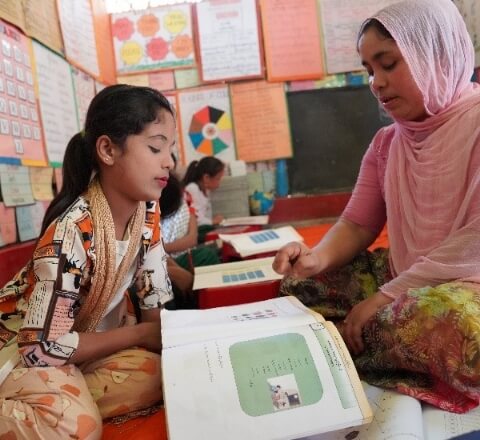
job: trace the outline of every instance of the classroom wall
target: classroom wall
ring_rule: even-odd
[[[71,136],[82,129],[88,105],[97,92],[107,85],[119,82],[153,87],[165,93],[177,112],[178,150],[181,166],[206,155],[214,155],[228,163],[240,159],[247,163],[250,195],[255,191],[275,197],[275,170],[278,160],[286,159],[291,194],[309,194],[352,190],[361,157],[375,131],[388,122],[369,93],[355,48],[356,33],[362,21],[378,9],[397,0],[272,0],[202,1],[196,5],[186,4],[109,14],[103,0],[0,0],[0,247],[37,238],[45,209],[62,184],[61,167],[65,148]],[[480,60],[478,19],[480,7],[474,0],[457,0],[477,49],[477,66]]]

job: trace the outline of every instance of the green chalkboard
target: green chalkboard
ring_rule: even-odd
[[[358,86],[327,89],[319,89],[287,93],[287,99],[293,146],[293,158],[287,161],[290,194],[306,194],[332,192],[351,190],[355,183],[362,158],[374,135],[380,127],[390,124],[390,120],[384,111],[380,109],[368,86]]]

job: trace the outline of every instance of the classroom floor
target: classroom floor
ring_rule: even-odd
[[[155,413],[155,414],[130,420],[117,426],[110,423],[105,423],[102,440],[132,440],[136,439],[149,440],[168,440],[164,408]],[[331,224],[319,224],[310,226],[296,227],[297,231],[303,236],[306,246],[314,246],[332,226]],[[388,238],[386,229],[384,229],[376,240],[370,247],[371,250],[378,247],[388,247]]]

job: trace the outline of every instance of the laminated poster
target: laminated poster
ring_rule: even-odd
[[[227,163],[235,159],[235,146],[228,86],[220,86],[195,89],[178,93],[180,122],[184,153],[184,165],[194,160],[198,160],[205,156],[215,156]]]
[[[192,32],[191,7],[186,4],[185,4],[112,14],[111,19],[111,27],[113,38],[117,72],[122,73],[161,69],[169,69],[181,67],[189,67],[195,64],[194,48]]]
[[[0,21],[0,155],[0,162],[5,163],[31,165],[46,165],[46,156],[42,140],[42,135],[35,92],[31,56],[31,45],[30,40],[12,26]]]

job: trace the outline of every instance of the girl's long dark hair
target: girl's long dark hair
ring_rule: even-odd
[[[183,189],[182,185],[180,181],[175,174],[171,172],[168,181],[167,185],[162,191],[160,199],[160,204],[161,218],[163,219],[168,217],[174,214],[181,206],[183,198]]]
[[[107,87],[98,93],[93,99],[87,112],[84,130],[72,137],[67,146],[64,157],[63,166],[63,184],[60,191],[48,207],[43,220],[40,236],[42,236],[49,225],[67,209],[87,188],[93,172],[99,170],[96,152],[96,143],[98,138],[103,135],[109,136],[110,140],[123,149],[128,136],[141,133],[146,125],[158,119],[160,110],[165,110],[174,115],[173,111],[168,101],[160,92],[148,87],[140,87],[120,84]]]
[[[225,165],[222,161],[215,157],[211,156],[207,156],[197,161],[192,161],[189,165],[186,171],[185,175],[183,179],[183,185],[185,186],[192,182],[198,183],[202,178],[206,174],[212,177],[216,176],[219,173],[225,169]]]

